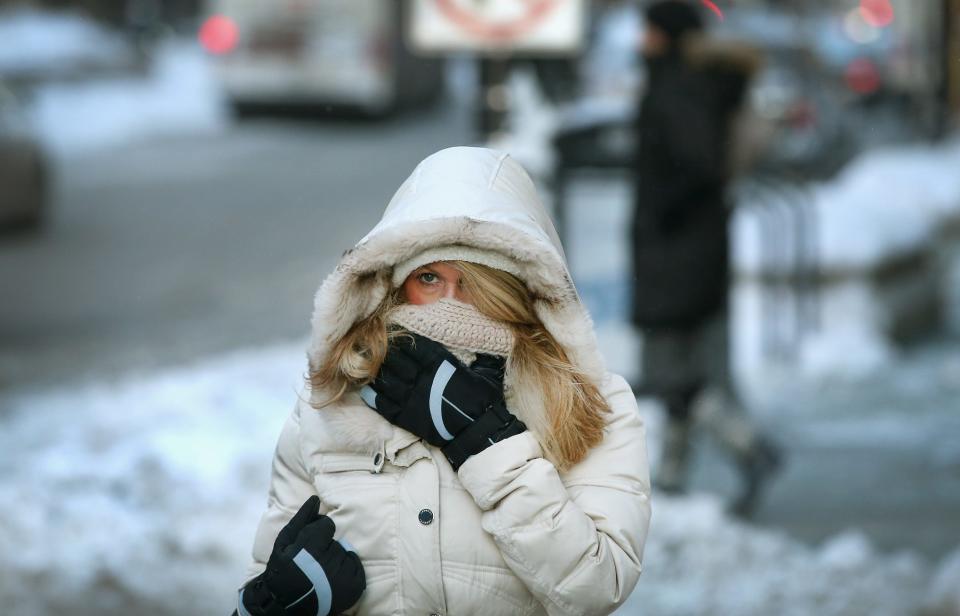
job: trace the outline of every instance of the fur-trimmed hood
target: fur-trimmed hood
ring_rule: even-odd
[[[454,147],[437,152],[420,163],[391,199],[380,222],[344,256],[316,293],[308,358],[311,370],[318,368],[335,342],[345,335],[353,324],[371,315],[389,291],[394,266],[428,249],[443,246],[464,246],[496,252],[516,262],[519,274],[535,297],[535,309],[543,324],[565,350],[573,363],[599,388],[606,374],[597,345],[592,322],[574,287],[555,228],[538,197],[533,182],[521,166],[506,153],[486,148]],[[325,392],[312,392],[312,403],[323,401]]]

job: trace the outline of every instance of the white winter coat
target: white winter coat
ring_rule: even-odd
[[[336,405],[317,410],[301,399],[283,428],[275,454],[268,506],[257,529],[249,578],[261,573],[277,534],[307,497],[318,493],[323,511],[337,523],[337,535],[354,545],[366,572],[367,590],[351,613],[441,615],[608,614],[626,599],[638,580],[650,515],[650,492],[644,430],[632,391],[622,377],[605,372],[589,319],[572,284],[557,236],[525,171],[505,154],[488,149],[459,147],[441,151],[422,162],[393,197],[380,223],[347,254],[317,292],[309,359],[313,367],[354,322],[370,314],[387,292],[392,266],[432,246],[457,244],[497,251],[518,262],[528,287],[537,295],[537,314],[576,364],[596,383],[612,408],[604,439],[582,462],[561,473],[545,457],[533,430],[503,441],[472,457],[455,473],[439,450],[387,422],[351,393]],[[517,413],[528,425],[545,425],[540,409]]]

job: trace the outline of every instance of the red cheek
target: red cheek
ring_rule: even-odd
[[[435,301],[431,293],[424,291],[415,279],[409,279],[404,282],[403,287],[404,294],[408,302],[415,305],[423,305]]]

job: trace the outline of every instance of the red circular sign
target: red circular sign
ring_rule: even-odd
[[[523,5],[518,15],[510,19],[497,22],[492,22],[480,12],[467,6],[462,2],[455,0],[435,0],[440,11],[449,19],[463,29],[478,37],[500,41],[515,38],[529,31],[542,21],[558,3],[558,0],[513,0],[517,4]]]

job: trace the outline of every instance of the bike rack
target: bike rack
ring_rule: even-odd
[[[801,339],[820,325],[819,279],[819,234],[816,205],[808,182],[787,177],[763,175],[750,177],[739,183],[736,193],[739,211],[757,217],[759,225],[761,263],[759,277],[761,291],[762,349],[764,356],[779,359],[794,359],[798,343]]]

